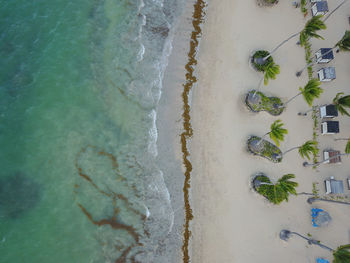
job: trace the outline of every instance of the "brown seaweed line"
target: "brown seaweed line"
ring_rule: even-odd
[[[198,44],[199,44],[199,39],[201,35],[201,30],[200,25],[202,24],[205,14],[204,9],[206,6],[205,0],[197,0],[194,6],[194,10],[192,18],[193,29],[190,42],[190,50],[188,54],[188,62],[185,67],[186,71],[186,81],[183,86],[184,88],[182,95],[183,103],[183,125],[184,131],[181,135],[181,145],[183,156],[183,162],[185,167],[185,171],[184,175],[185,177],[183,189],[184,195],[185,219],[182,250],[183,254],[183,263],[190,263],[189,250],[189,242],[191,235],[190,226],[190,222],[193,218],[192,208],[190,202],[189,194],[192,165],[189,159],[190,154],[188,148],[188,140],[193,134],[193,130],[191,126],[190,108],[189,101],[189,93],[197,79],[194,75],[194,67],[197,63],[196,57]]]

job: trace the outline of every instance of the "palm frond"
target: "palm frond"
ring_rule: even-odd
[[[333,103],[341,114],[344,115],[350,116],[350,115],[345,108],[350,108],[350,95],[342,96],[344,93],[340,92],[342,93],[337,93],[335,98],[333,99]]]
[[[310,159],[310,154],[317,155],[318,152],[317,143],[318,142],[310,140],[306,142],[301,146],[299,148],[299,150],[298,150],[301,157],[304,158],[306,157],[309,161]]]
[[[318,15],[311,18],[306,24],[303,30],[301,31],[300,36],[300,40],[301,46],[304,46],[307,40],[312,37],[320,39],[322,39],[324,38],[315,32],[324,29],[326,29],[326,25],[325,24],[321,19],[322,15]]]
[[[284,125],[281,120],[276,120],[271,126],[269,135],[271,139],[275,142],[277,146],[279,146],[279,142],[284,140],[284,135],[288,133],[288,130],[282,127]]]
[[[311,79],[306,85],[304,88],[299,88],[305,100],[309,106],[312,106],[313,101],[315,98],[319,98],[321,94],[323,91],[323,89],[319,87],[321,83],[316,79]]]
[[[342,51],[350,51],[350,31],[348,30],[347,30],[344,35],[343,38],[335,45]]]
[[[350,244],[346,244],[348,245],[344,245],[340,246],[333,252],[334,260],[333,262],[336,263],[346,263],[350,262]]]
[[[348,154],[350,154],[350,138],[347,142],[345,149],[345,153]]]
[[[279,65],[278,65],[273,62],[271,62],[267,67],[264,74],[264,85],[267,85],[270,78],[271,79],[276,79],[276,76],[280,73],[280,69]]]

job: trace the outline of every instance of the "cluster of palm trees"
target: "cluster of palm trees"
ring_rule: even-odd
[[[273,140],[278,147],[280,144],[284,139],[286,134],[288,134],[288,130],[284,128],[284,123],[280,120],[276,120],[271,124],[270,129],[267,133],[264,134],[258,143],[260,143],[267,136],[269,136],[271,140]],[[311,153],[316,155],[318,153],[317,142],[311,140],[307,140],[303,145],[293,147],[289,149],[284,152],[282,152],[282,157],[286,154],[294,150],[298,149],[299,154],[302,158],[306,158],[310,160]],[[349,152],[350,150],[350,142],[349,144]]]
[[[290,40],[299,36],[299,40],[298,44],[302,46],[308,45],[308,41],[312,38],[323,39],[318,33],[318,31],[326,29],[325,21],[341,6],[349,0],[344,0],[325,18],[321,15],[312,17],[305,25],[303,29],[284,40],[279,44],[270,52],[266,56],[254,59],[254,63],[264,66],[264,75],[259,84],[258,91],[263,81],[266,86],[270,79],[275,79],[280,72],[279,66],[273,63],[272,56],[277,50]],[[266,197],[271,203],[278,204],[283,201],[288,201],[289,194],[298,195],[295,189],[299,184],[290,180],[296,177],[292,174],[287,174],[279,178],[276,183],[272,183],[269,178],[265,176],[257,175],[253,181],[254,187],[258,192]],[[311,78],[304,87],[300,87],[298,94],[289,99],[280,106],[284,108],[292,101],[296,98],[301,95],[311,108],[315,99],[320,97],[324,90],[320,87],[321,82],[315,78]],[[288,235],[295,234],[307,239],[310,244],[317,244],[332,251],[334,258],[334,262],[339,263],[350,262],[350,244],[338,247],[336,250],[327,247],[312,239],[308,239],[297,233],[284,230]],[[263,135],[258,143],[259,144],[268,136],[278,147],[288,132],[281,120],[277,120],[272,123],[268,132]],[[286,154],[297,149],[300,156],[309,160],[318,153],[317,141],[309,140],[298,146],[293,147],[281,153],[281,158]],[[338,93],[332,101],[335,106],[342,115],[350,116],[347,108],[350,108],[350,95],[344,95],[344,93]],[[338,51],[350,51],[350,31],[347,30],[343,36],[328,52],[332,52],[335,48]],[[300,76],[305,69],[319,62],[314,55],[311,63],[307,63],[304,68],[297,72],[296,76]],[[340,155],[350,155],[350,138],[341,138],[347,141],[344,153]],[[307,165],[317,166],[330,160],[331,158],[322,162],[310,164]]]
[[[254,187],[258,193],[264,196],[271,202],[274,204],[278,204],[284,201],[288,201],[289,194],[297,195],[296,188],[299,183],[289,180],[295,178],[295,174],[288,174],[284,175],[280,178],[278,180],[274,185],[267,176],[262,174],[258,174],[253,181]]]

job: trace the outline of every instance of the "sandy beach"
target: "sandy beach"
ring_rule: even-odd
[[[247,153],[246,142],[250,135],[261,136],[269,131],[271,123],[278,119],[282,120],[289,132],[279,147],[284,151],[312,139],[313,123],[311,116],[298,116],[298,112],[309,110],[301,95],[289,104],[286,111],[278,117],[274,117],[265,112],[251,113],[244,104],[244,97],[248,91],[256,88],[262,75],[249,66],[249,56],[255,51],[260,49],[271,50],[284,39],[302,29],[306,21],[311,18],[310,13],[305,19],[299,8],[294,8],[291,1],[281,1],[273,7],[259,7],[255,1],[233,0],[211,0],[208,6],[206,20],[203,27],[203,36],[201,40],[197,72],[199,80],[193,92],[191,113],[194,133],[191,143],[191,160],[194,168],[191,181],[194,218],[192,225],[191,262],[199,263],[212,262],[228,263],[273,262],[316,262],[316,256],[331,260],[332,256],[330,252],[315,245],[308,245],[306,241],[294,236],[287,242],[278,239],[280,230],[287,229],[298,232],[304,235],[310,234],[316,239],[333,248],[350,243],[350,206],[319,202],[310,205],[306,202],[308,195],[290,196],[289,201],[276,205],[271,204],[251,188],[251,178],[258,172],[264,172],[275,180],[288,173],[294,173],[299,184],[297,192],[312,192],[313,183],[317,183],[320,196],[325,194],[324,180],[331,176],[344,181],[345,195],[350,195],[345,179],[350,176],[350,157],[343,157],[341,165],[324,164],[315,169],[302,166],[304,160],[294,151],[285,156],[282,162],[277,164]],[[306,71],[299,79],[294,73],[305,65],[305,54],[304,49],[296,45],[297,38],[290,41],[273,55],[275,62],[280,65],[281,73],[261,90],[268,95],[274,95],[286,100],[298,93],[298,88],[305,85],[308,80]],[[335,53],[335,59],[328,64],[336,67],[337,80],[321,85],[324,91],[320,99],[315,101],[314,105],[330,103],[337,92],[349,92],[350,53]],[[348,16],[350,12],[350,5],[348,2],[327,21],[327,28],[320,33],[326,40],[311,40],[313,53],[321,47],[332,47],[349,28]],[[323,160],[322,151],[329,147],[344,152],[345,141],[334,141],[334,138],[347,138],[350,133],[350,117],[340,116],[336,120],[340,121],[340,133],[336,135],[318,135],[320,153],[319,160]],[[329,212],[333,220],[326,228],[312,228],[310,212],[311,207],[321,208]],[[330,11],[341,1],[328,1]],[[313,66],[315,78],[317,71],[322,65]]]

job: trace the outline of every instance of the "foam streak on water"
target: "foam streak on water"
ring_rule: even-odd
[[[148,0],[54,0],[50,1],[0,0],[0,118],[0,164],[2,168],[0,175],[0,262],[155,262],[155,258],[166,250],[162,245],[173,225],[174,217],[170,197],[163,179],[163,172],[159,170],[155,161],[157,154],[157,129],[156,125],[157,107],[161,94],[161,83],[171,48],[174,26],[181,11],[182,1]]]

